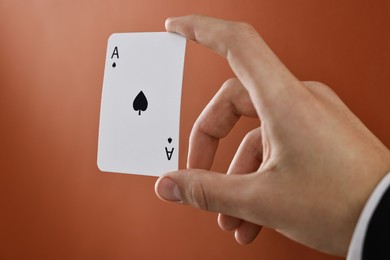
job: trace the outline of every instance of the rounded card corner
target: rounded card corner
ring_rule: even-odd
[[[108,38],[108,42],[109,42],[113,39],[111,38],[117,37],[115,36],[119,33],[111,33]]]
[[[104,167],[104,166],[101,161],[97,161],[97,167],[101,172],[105,172]]]

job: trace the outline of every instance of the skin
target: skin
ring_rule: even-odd
[[[330,88],[319,82],[301,82],[293,75],[276,56],[253,27],[245,23],[225,21],[207,17],[195,15],[166,19],[166,31],[178,33],[212,50],[226,58],[236,77],[227,81],[206,107],[193,126],[186,170],[167,173],[159,178],[155,186],[156,195],[164,200],[188,205],[209,211],[219,212],[218,223],[223,230],[234,231],[237,243],[248,244],[254,240],[263,226],[269,227],[298,242],[321,251],[345,257],[358,218],[368,198],[378,183],[390,170],[390,152],[343,103]],[[260,119],[259,127],[249,132],[243,140],[230,165],[227,174],[221,174],[210,171],[220,139],[226,136],[241,116],[256,117]]]

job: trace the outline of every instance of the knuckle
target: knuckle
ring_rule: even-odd
[[[317,81],[308,81],[310,82],[305,82],[305,85],[311,89],[313,91],[324,95],[333,97],[337,97],[337,95],[333,89],[327,85],[321,82]]]
[[[222,86],[221,88],[221,92],[225,92],[229,91],[233,88],[236,88],[237,85],[241,83],[240,82],[238,78],[231,78],[227,80],[226,80]]]
[[[195,182],[190,189],[190,191],[188,195],[189,203],[194,206],[201,209],[208,211],[210,210],[208,199],[204,188],[201,182]]]
[[[260,133],[260,128],[255,128],[248,132],[244,138],[244,141],[251,142],[254,140],[258,139],[259,136],[261,132]]]
[[[243,95],[246,91],[246,89],[238,78],[231,78],[224,82],[218,93],[218,95],[222,95],[225,98],[229,99],[233,99],[234,97],[238,97]]]
[[[252,145],[254,140],[256,139],[256,133],[253,129],[252,131],[248,132],[243,139],[242,142],[246,147],[253,147]]]
[[[192,129],[192,133],[190,134],[203,133],[207,133],[208,125],[208,121],[206,116],[204,114],[206,113],[201,113],[197,119],[194,123]]]
[[[323,83],[318,81],[309,81],[305,82],[305,85],[310,88],[315,88],[323,90],[331,90],[330,87]]]
[[[227,26],[226,30],[230,33],[230,37],[228,37],[232,40],[234,39],[238,41],[242,41],[243,39],[247,39],[251,38],[256,35],[257,36],[258,34],[256,30],[251,24],[244,22],[230,22],[226,24]]]
[[[235,30],[236,30],[242,33],[247,34],[252,34],[257,33],[255,29],[251,24],[244,22],[236,22],[235,24],[234,22]]]
[[[256,156],[256,158],[260,163],[262,160],[263,153],[262,149],[263,147],[261,144],[261,128],[256,128],[247,133],[244,138],[242,142],[242,143],[246,149]]]

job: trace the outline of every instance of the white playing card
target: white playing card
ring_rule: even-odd
[[[98,166],[101,171],[158,176],[164,172],[178,170],[180,107],[185,48],[186,42],[185,38],[176,34],[163,32],[155,33],[117,33],[110,36],[107,49],[102,95],[98,147]]]

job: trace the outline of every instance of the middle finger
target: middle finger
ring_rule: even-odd
[[[256,111],[247,92],[244,87],[237,78],[227,80],[215,96],[209,103],[194,124],[190,137],[190,142],[187,164],[187,168],[196,168],[209,170],[211,168],[220,139],[225,137],[231,130],[242,115],[250,117],[257,117]]]

